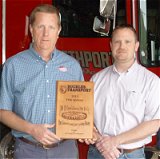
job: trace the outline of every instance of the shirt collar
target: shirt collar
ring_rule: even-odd
[[[138,64],[136,60],[135,61],[131,67],[129,68],[127,72],[132,72],[137,68]]]
[[[126,72],[123,73],[133,72],[137,68],[138,64],[136,60],[134,62],[132,65]],[[118,72],[117,69],[116,69],[115,64],[113,64],[113,72],[116,72],[116,73],[121,74],[121,73]],[[122,73],[122,74],[124,74]]]
[[[41,59],[42,60],[41,56],[39,55],[33,47],[33,45],[31,42],[29,49],[34,57],[37,59],[35,60],[40,60]],[[53,60],[53,58],[57,56],[58,52],[56,48],[55,48],[51,55],[51,60]]]

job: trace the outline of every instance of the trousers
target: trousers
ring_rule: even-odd
[[[40,147],[33,145],[28,144],[24,142],[19,139],[16,139],[14,147],[14,159],[78,159],[78,147],[75,140],[67,140],[64,142],[60,144],[56,147],[48,149],[44,149],[43,147]]]
[[[138,149],[130,153],[124,153],[120,155],[118,159],[145,159],[145,157],[144,148],[140,148],[142,149]],[[104,159],[104,158],[101,154],[96,148],[95,146],[90,145],[89,148],[88,155],[88,159]]]

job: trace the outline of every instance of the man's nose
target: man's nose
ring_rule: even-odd
[[[49,29],[45,27],[44,30],[44,35],[47,36],[49,35]]]
[[[125,44],[122,40],[120,43],[120,48],[124,48]]]

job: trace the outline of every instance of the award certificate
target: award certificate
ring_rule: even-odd
[[[56,135],[63,139],[77,139],[92,138],[93,128],[93,117],[94,113],[93,109],[94,103],[94,84],[93,82],[75,81],[57,81],[57,88],[56,109]]]

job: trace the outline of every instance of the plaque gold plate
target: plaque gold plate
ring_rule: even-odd
[[[86,81],[57,81],[57,88],[56,109],[56,135],[63,139],[79,139],[92,138],[93,132],[93,125],[94,105],[94,83],[92,82]]]

